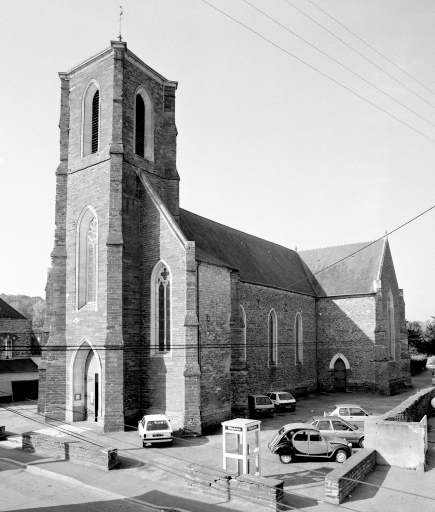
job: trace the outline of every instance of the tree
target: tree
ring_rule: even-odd
[[[42,328],[44,321],[46,306],[45,301],[41,300],[40,300],[32,305],[32,325],[34,329]]]
[[[407,322],[408,334],[408,343],[410,348],[412,352],[421,354],[425,353],[425,342],[424,335],[422,327],[420,323],[416,321]]]
[[[435,355],[435,317],[432,317],[433,320],[427,324],[425,334],[425,338],[426,344],[428,348],[428,355]]]
[[[42,310],[45,306],[45,301],[40,297],[32,297],[24,295],[12,295],[0,294],[0,298],[2,299],[19,312],[25,317],[33,321],[35,314],[39,317],[36,319],[37,324],[33,323],[33,327],[42,327],[43,321],[43,317],[44,313]],[[34,306],[41,302],[35,311]],[[40,317],[42,314],[42,324]]]

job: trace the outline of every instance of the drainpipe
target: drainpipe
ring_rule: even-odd
[[[200,318],[199,297],[199,267],[201,263],[198,260],[197,265],[196,279],[197,283],[197,298],[196,296],[197,304],[196,303],[197,310],[196,310],[198,322],[197,331],[197,342],[198,364],[201,371],[201,343],[200,322]]]
[[[315,300],[315,352],[316,362],[315,366],[316,370],[316,385],[317,391],[320,391],[319,374],[319,362],[318,341],[318,322],[319,318],[318,313],[318,306],[319,300],[317,297]]]

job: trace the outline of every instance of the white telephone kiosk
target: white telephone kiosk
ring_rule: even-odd
[[[227,459],[236,459],[237,469],[239,474],[254,474],[261,477],[260,458],[260,429],[261,421],[241,418],[234,419],[222,422],[223,432],[223,469],[227,470]]]

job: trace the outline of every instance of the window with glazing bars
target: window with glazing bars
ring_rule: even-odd
[[[165,266],[161,272],[159,272],[158,281],[158,351],[169,351],[171,348],[171,335],[170,324],[171,320],[170,287],[170,274]]]

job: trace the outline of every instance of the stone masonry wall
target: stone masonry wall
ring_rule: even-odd
[[[129,61],[124,60],[124,69],[123,112],[123,137],[124,159],[133,169],[139,169],[147,172],[148,177],[159,196],[177,221],[178,216],[179,200],[179,178],[176,168],[175,156],[176,152],[176,141],[174,136],[168,143],[168,132],[176,131],[175,126],[175,91],[170,102],[168,98],[167,89],[174,89],[151,77]],[[154,160],[149,160],[136,155],[133,150],[133,140],[135,117],[135,93],[140,86],[144,86],[152,102],[154,134]],[[173,158],[168,160],[167,155],[168,150],[173,154]],[[168,114],[171,118],[171,122],[168,122]]]
[[[371,449],[363,449],[353,454],[351,458],[347,459],[344,463],[339,465],[326,475],[325,480],[325,501],[338,506],[364,478],[375,469],[376,463],[376,451]]]
[[[140,234],[141,245],[140,249],[141,267],[141,338],[140,345],[143,357],[141,384],[141,408],[142,414],[162,413],[168,415],[174,429],[182,428],[184,424],[184,405],[185,383],[184,373],[186,361],[185,354],[186,279],[186,249],[162,215],[147,192],[142,188],[140,193],[141,207]],[[151,346],[151,296],[152,291],[151,278],[153,270],[160,260],[165,262],[171,274],[172,316],[172,350],[167,353],[155,352]]]
[[[250,475],[239,475],[216,470],[195,464],[192,464],[185,467],[185,491],[214,497],[228,501],[235,501],[248,506],[250,510],[262,511],[263,510],[285,510],[289,507],[283,506],[284,498],[283,481],[270,478],[263,478]]]
[[[218,424],[231,418],[231,382],[230,369],[231,357],[230,334],[231,298],[230,281],[230,271],[224,267],[220,267],[201,262],[198,267],[199,305],[200,357],[201,379],[201,417],[203,427]]]
[[[117,454],[117,450],[112,448],[96,447],[94,445],[84,442],[70,441],[60,441],[49,436],[44,436],[31,432],[22,434],[22,449],[29,452],[41,453],[50,456],[65,460],[70,460],[77,463],[102,469],[108,470],[112,469],[118,465]]]
[[[355,389],[376,392],[377,388],[375,382],[375,367],[373,363],[375,341],[374,337],[376,304],[374,296],[356,296],[341,298],[322,298],[318,300],[318,346],[319,368],[319,382],[322,389],[332,390],[334,383],[334,372],[328,368],[332,358],[339,353],[346,357],[350,365],[350,370],[346,370],[347,390]]]
[[[112,292],[114,283],[121,293],[119,269],[122,255],[122,246],[113,246],[113,207],[120,209],[113,195],[113,165],[111,161],[111,144],[115,137],[113,124],[114,102],[116,93],[115,80],[117,62],[110,50],[103,58],[78,70],[70,80],[70,95],[69,104],[70,112],[68,166],[68,186],[66,226],[66,248],[67,252],[66,275],[66,343],[69,349],[66,355],[66,410],[81,413],[85,404],[83,391],[79,401],[73,400],[73,391],[77,393],[78,382],[74,383],[74,374],[70,374],[70,363],[75,354],[74,348],[86,341],[86,351],[92,346],[102,367],[100,404],[105,431],[124,429],[123,402],[123,342],[120,334],[122,321],[118,314],[121,296]],[[95,210],[98,223],[97,305],[77,308],[76,254],[77,246],[77,224],[81,213],[89,205]],[[100,93],[100,117],[99,150],[95,153],[82,157],[82,106],[84,94],[91,80],[98,82]],[[81,379],[79,372],[75,378]]]
[[[377,360],[379,366],[378,375],[378,380],[383,378],[381,374],[386,374],[388,379],[385,385],[388,389],[388,393],[395,392],[402,387],[411,386],[410,373],[410,358],[408,350],[408,339],[405,312],[405,305],[403,297],[403,291],[399,289],[391,253],[388,242],[387,241],[385,252],[377,297],[378,306],[377,311],[376,343],[379,354]],[[388,358],[388,338],[387,315],[387,306],[388,294],[391,289],[394,305],[395,347],[395,351],[394,358]]]
[[[34,335],[31,324],[31,320],[27,319],[16,319],[0,318],[0,336],[9,335],[13,337],[12,344],[12,356],[14,359],[19,358],[28,358],[32,356],[40,354],[40,348]],[[3,343],[0,347],[0,359],[4,357],[4,346]]]
[[[44,414],[47,422],[47,415],[64,421],[66,410],[66,377],[65,354],[66,340],[65,336],[66,320],[66,226],[68,178],[68,156],[70,125],[70,110],[69,106],[70,84],[65,74],[61,74],[61,93],[59,130],[60,128],[60,162],[56,172],[56,196],[54,246],[51,254],[50,295],[47,307],[49,334],[40,368],[44,376],[41,380],[44,386],[39,391],[38,411]]]
[[[248,387],[249,393],[263,393],[274,390],[285,390],[289,391],[297,396],[317,390],[316,367],[317,363],[316,354],[316,311],[315,298],[285,291],[241,282],[240,287],[240,303],[244,308],[246,315]],[[278,351],[278,362],[276,366],[268,366],[268,318],[272,307],[277,315]],[[295,317],[298,312],[302,315],[303,335],[303,364],[295,364]]]

